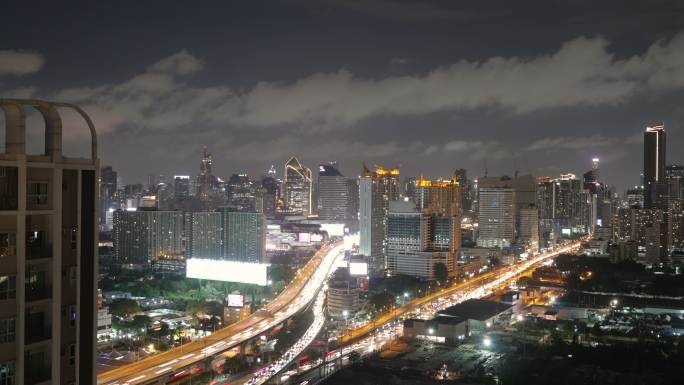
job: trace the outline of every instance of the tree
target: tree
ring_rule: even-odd
[[[133,320],[131,324],[132,327],[139,328],[147,328],[151,322],[151,318],[149,316],[145,315],[134,315]]]
[[[445,264],[441,262],[439,262],[434,265],[434,272],[435,278],[440,284],[444,284],[448,281],[449,275],[448,269],[447,268]]]
[[[374,307],[376,311],[380,311],[384,309],[389,308],[394,302],[394,296],[387,292],[381,292],[377,293],[370,297],[369,302]]]
[[[120,299],[115,299],[109,307],[111,314],[121,317],[126,318],[136,314],[141,313],[141,308],[135,300],[124,298]]]

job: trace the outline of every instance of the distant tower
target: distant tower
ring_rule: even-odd
[[[592,160],[592,170],[597,180],[599,179],[599,158],[595,157]]]
[[[657,208],[657,198],[659,194],[659,187],[665,180],[666,154],[666,133],[662,124],[657,126],[647,127],[644,133],[644,204],[645,208]]]
[[[311,169],[301,164],[296,157],[292,157],[285,163],[284,172],[283,193],[287,211],[294,214],[298,214],[306,216],[313,214],[313,178]]]
[[[196,181],[197,189],[197,195],[200,199],[204,201],[208,200],[211,191],[214,185],[214,177],[212,173],[212,155],[208,151],[206,146],[203,147],[202,158],[200,168],[200,172],[197,177]]]

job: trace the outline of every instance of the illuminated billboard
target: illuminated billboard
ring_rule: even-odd
[[[349,265],[349,269],[350,275],[355,276],[364,276],[368,275],[368,264],[365,262],[350,262]]]
[[[301,243],[318,243],[323,241],[323,235],[318,233],[298,233],[298,241]]]
[[[266,286],[268,282],[267,273],[268,264],[253,263],[225,260],[191,258],[186,260],[186,277],[191,278],[205,279],[230,282],[238,282]]]
[[[227,297],[227,306],[230,307],[238,307],[240,308],[244,307],[244,296],[240,294],[229,294]]]

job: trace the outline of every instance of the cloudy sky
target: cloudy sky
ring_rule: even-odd
[[[102,164],[111,164],[127,183],[144,182],[149,174],[192,174],[198,172],[201,147],[207,145],[214,156],[216,173],[222,177],[241,170],[259,176],[273,163],[279,166],[293,154],[310,166],[336,159],[349,177],[360,173],[361,163],[401,166],[403,175],[447,176],[457,168],[467,168],[471,176],[522,173],[541,175],[586,171],[593,156],[600,156],[603,178],[620,189],[637,183],[642,165],[641,133],[646,125],[664,121],[668,135],[668,162],[684,163],[684,6],[678,1],[524,1],[511,8],[510,1],[322,0],[272,1],[185,1],[48,2],[9,2],[0,15],[0,97],[35,97],[79,103],[91,114],[98,129]],[[76,155],[83,147],[85,128],[72,116],[66,115],[67,148]],[[30,118],[30,136],[41,128],[36,116]],[[35,138],[30,145],[39,148],[41,143]]]

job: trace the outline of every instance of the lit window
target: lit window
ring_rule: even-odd
[[[16,276],[0,276],[0,300],[11,299],[16,298]]]
[[[0,257],[14,256],[16,252],[16,235],[13,233],[0,233]]]

